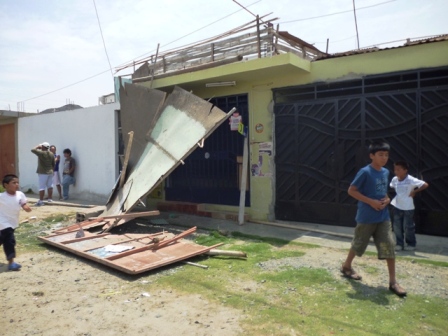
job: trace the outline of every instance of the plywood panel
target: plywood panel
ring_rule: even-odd
[[[118,235],[105,233],[96,235],[89,232],[87,237],[76,238],[76,232],[70,232],[62,234],[55,233],[45,237],[38,237],[38,239],[46,243],[80,256],[119,270],[129,274],[137,274],[190,258],[197,255],[203,254],[220,245],[208,246],[202,246],[189,241],[183,240],[181,238],[196,231],[196,226],[176,236],[172,233],[166,231],[150,234],[129,234]],[[117,253],[111,252],[105,248],[110,245],[132,247],[129,250]]]

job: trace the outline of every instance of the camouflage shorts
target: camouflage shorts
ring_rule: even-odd
[[[366,224],[358,223],[355,229],[354,237],[351,246],[357,256],[362,256],[364,253],[372,236],[378,252],[378,259],[386,259],[395,258],[395,241],[391,226],[390,220],[378,223]]]

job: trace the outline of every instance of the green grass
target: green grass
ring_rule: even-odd
[[[397,260],[410,260],[415,263],[429,265],[440,267],[448,267],[448,262],[431,260],[425,259],[418,259],[411,257],[396,257]]]
[[[71,213],[69,214],[56,214],[48,217],[43,220],[32,223],[24,223],[19,225],[15,232],[18,253],[22,253],[33,252],[41,251],[45,249],[45,245],[36,238],[39,236],[43,236],[46,234],[43,232],[50,230],[54,224],[67,222],[75,215]]]
[[[211,301],[240,310],[245,317],[240,322],[244,330],[243,335],[441,335],[445,335],[447,329],[448,303],[439,298],[411,295],[405,299],[400,299],[384,287],[370,287],[360,282],[342,281],[333,277],[327,270],[321,269],[284,267],[273,271],[265,270],[259,265],[264,261],[289,257],[299,257],[305,255],[310,246],[302,246],[288,242],[257,237],[224,237],[213,231],[210,235],[198,238],[197,242],[204,245],[210,245],[222,242],[226,243],[221,249],[245,251],[248,255],[248,259],[233,259],[225,257],[214,257],[198,261],[209,266],[208,270],[192,267],[183,267],[173,274],[158,278],[150,287],[172,288],[187,293],[195,294],[199,293]],[[362,267],[368,273],[377,273],[377,269],[373,267]]]
[[[410,260],[415,263],[421,264],[430,265],[441,267],[448,267],[448,262],[423,259],[415,258],[411,256],[400,256],[396,255],[396,260],[405,260],[409,261]],[[377,257],[377,252],[367,251],[365,251],[364,255],[367,256]]]
[[[233,258],[221,256],[207,257],[197,257],[191,260],[209,266],[207,270],[190,266],[178,267],[175,272],[161,273],[146,285],[148,291],[170,288],[182,293],[199,294],[210,302],[239,310],[242,335],[368,335],[445,335],[448,328],[448,303],[441,298],[412,295],[405,299],[398,298],[385,287],[368,286],[362,282],[336,279],[325,269],[303,267],[295,268],[288,266],[280,267],[273,270],[262,267],[264,262],[291,257],[299,258],[318,245],[304,244],[269,238],[234,233],[230,236],[224,236],[212,230],[209,235],[200,235],[196,240],[198,244],[209,246],[219,243],[225,243],[218,249],[242,251],[247,253],[248,258]],[[16,232],[19,253],[44,249],[45,245],[39,242],[36,237],[56,223],[66,221],[67,217],[63,215],[56,215],[38,223],[20,225]],[[435,267],[446,267],[448,263],[414,260]],[[362,270],[370,274],[375,274],[379,270],[365,263]]]

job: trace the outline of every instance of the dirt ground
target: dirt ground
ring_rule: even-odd
[[[165,276],[181,267],[192,266],[178,266],[140,276],[130,276],[49,246],[45,252],[20,254],[20,242],[18,242],[16,261],[22,265],[21,272],[8,272],[4,257],[0,258],[0,308],[2,325],[0,335],[151,335],[236,335],[241,333],[238,318],[241,312],[208,302],[199,295],[181,295],[172,289],[152,290],[151,283],[158,277]],[[38,224],[40,220],[53,214],[84,212],[85,208],[70,207],[54,205],[48,205],[40,207],[33,207],[31,213],[21,212],[20,220]]]
[[[244,335],[240,322],[245,316],[243,312],[208,301],[199,295],[189,295],[181,294],[170,288],[159,289],[153,284],[158,277],[168,276],[182,267],[193,267],[188,265],[171,267],[138,276],[131,276],[49,246],[45,251],[31,254],[21,254],[19,241],[17,262],[22,263],[22,270],[18,272],[8,272],[5,264],[4,257],[0,258],[0,310],[3,323],[1,335],[148,335]],[[397,261],[397,273],[403,286],[412,294],[420,294],[448,299],[448,269],[417,264],[411,261]],[[341,281],[348,281],[340,276],[339,267],[347,252],[337,249],[322,247],[308,250],[305,256],[264,262],[259,265],[262,270],[275,270],[287,265],[291,267],[324,268]],[[364,257],[357,261],[357,269],[363,277],[361,290],[368,296],[383,287],[387,286],[387,271],[385,263],[373,257]],[[34,208],[31,213],[21,212],[21,222],[33,216],[37,217],[36,223],[41,219],[52,214],[82,212],[86,209],[53,205]]]

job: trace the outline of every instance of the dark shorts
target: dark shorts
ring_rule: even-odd
[[[395,258],[395,242],[390,220],[378,223],[366,224],[358,223],[355,229],[355,232],[351,247],[357,256],[362,256],[364,253],[372,236],[378,252],[378,259],[390,259]]]
[[[7,260],[9,260],[16,257],[15,248],[16,242],[14,233],[14,229],[9,227],[0,231],[0,245],[3,245],[3,249]]]

